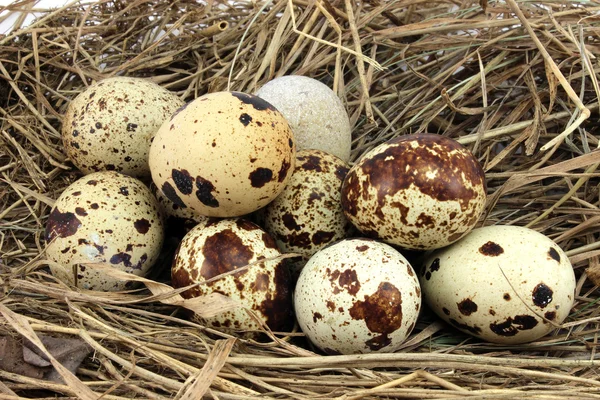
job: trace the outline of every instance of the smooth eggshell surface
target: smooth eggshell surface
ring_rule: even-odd
[[[475,225],[484,209],[486,201],[485,175],[480,165],[470,152],[452,139],[432,134],[403,136],[393,139],[368,152],[349,172],[342,186],[342,205],[347,218],[364,234],[407,249],[420,250],[430,250],[449,245],[467,234]]]
[[[265,207],[263,213],[265,229],[274,237],[281,250],[288,253],[300,253],[306,260],[318,250],[329,244],[345,237],[351,228],[342,211],[340,198],[342,182],[349,169],[348,165],[337,157],[322,151],[313,149],[298,151],[296,158],[296,166],[289,182],[285,189],[275,200]]]
[[[283,114],[290,124],[296,138],[298,149],[319,149],[334,155],[347,162],[349,161],[352,141],[350,121],[346,109],[337,95],[326,85],[312,78],[294,75],[278,77],[267,83],[257,91],[256,95],[266,100],[277,108]]]
[[[65,151],[76,167],[86,174],[104,170],[112,170],[139,177],[148,177],[150,173],[148,163],[148,156],[151,140],[158,129],[183,103],[175,94],[146,79],[125,77],[114,77],[97,82],[78,95],[69,105],[63,120],[62,137]]]
[[[567,317],[574,302],[575,276],[568,258],[558,245],[544,235],[526,228],[514,226],[491,226],[475,229],[465,237],[449,247],[435,251],[426,258],[420,276],[425,302],[444,320],[462,331],[491,342],[511,344],[530,342],[543,336],[551,331]]]
[[[46,251],[48,258],[60,264],[63,268],[56,266],[51,267],[53,274],[65,281],[84,289],[107,291],[123,290],[131,287],[132,283],[111,277],[81,263],[105,263],[115,268],[140,276],[145,276],[158,257],[163,241],[163,226],[156,201],[150,191],[143,183],[132,177],[115,172],[105,171],[84,176],[67,187],[57,200],[47,220],[45,235],[47,244]]]
[[[368,239],[346,239],[320,250],[314,255],[303,268],[295,288],[294,303],[298,322],[302,330],[313,343],[328,354],[346,354],[376,352],[392,352],[398,349],[414,327],[418,316],[421,304],[421,295],[419,282],[413,269],[406,259],[397,251],[388,245]]]
[[[286,120],[272,105],[255,96],[237,92],[218,92],[201,96],[180,109],[159,130],[151,146],[149,162],[153,181],[166,197],[175,204],[191,208],[198,214],[213,217],[233,217],[248,214],[261,208],[274,199],[284,188],[294,168],[295,146],[292,132]]]
[[[280,259],[264,261],[259,260],[276,258],[281,255],[274,240],[258,226],[243,219],[234,219],[218,220],[213,219],[192,229],[183,239],[173,262],[172,273],[172,284],[176,289],[208,280],[254,263],[251,267],[188,290],[181,294],[186,298],[192,298],[216,292],[230,297],[251,310],[274,331],[288,331],[294,324],[292,309],[289,273],[285,261]],[[224,312],[204,321],[211,327],[237,331],[258,330],[261,326],[242,308]]]

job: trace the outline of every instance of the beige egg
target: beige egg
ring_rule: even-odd
[[[319,251],[310,259],[301,272],[294,293],[294,307],[299,325],[310,341],[328,354],[347,354],[377,352],[393,352],[398,350],[415,326],[421,305],[420,285],[415,272],[407,260],[397,251],[390,246],[373,240],[355,238],[340,241]]]
[[[176,95],[147,79],[124,77],[114,77],[97,82],[78,95],[69,105],[63,120],[62,137],[65,151],[76,167],[86,174],[106,170],[112,170],[138,177],[146,177],[150,175],[148,164],[148,156],[151,140],[158,129],[183,103]]]
[[[542,234],[530,229],[516,226],[491,226],[475,229],[462,239],[448,247],[432,252],[425,260],[419,277],[425,300],[432,310],[448,323],[464,332],[490,342],[512,344],[531,342],[549,333],[562,323],[569,314],[574,302],[576,280],[573,269],[567,256],[557,244]]]
[[[377,147],[365,155],[348,173],[342,186],[342,205],[347,218],[364,234],[407,249],[428,250],[446,246],[458,240],[473,229],[484,209],[486,201],[486,189],[484,172],[475,157],[457,142],[449,138],[433,134],[422,134],[397,137]]]
[[[337,95],[326,85],[313,78],[295,75],[278,77],[268,82],[257,91],[256,95],[266,100],[278,109],[290,123],[296,139],[298,150],[305,149],[319,149],[334,155],[346,162],[349,161],[351,148],[352,136],[350,121],[345,107]]]
[[[104,263],[120,270],[144,277],[158,258],[163,241],[163,225],[156,201],[148,188],[139,180],[117,172],[103,171],[85,176],[68,186],[56,201],[46,223],[45,237],[47,243],[46,256],[63,267],[51,267],[53,274],[64,281],[85,289],[105,291],[116,291],[131,288],[133,283],[114,278],[81,264],[90,263]]]
[[[201,215],[216,217],[233,217],[248,214],[261,208],[274,199],[284,188],[294,168],[295,146],[292,132],[285,118],[271,105],[258,97],[238,92],[219,92],[205,95],[196,99],[179,110],[159,130],[152,144],[150,152],[150,165],[153,181],[166,197],[179,206],[188,207]]]
[[[285,260],[278,258],[281,254],[272,238],[257,225],[243,219],[232,219],[218,220],[212,219],[206,223],[193,228],[183,239],[173,262],[172,271],[172,283],[175,288],[181,288],[197,283],[211,281],[203,285],[197,286],[182,293],[186,299],[214,293],[218,293],[228,296],[254,312],[273,331],[288,331],[294,324],[291,299],[290,277]],[[204,321],[209,326],[230,331],[252,331],[260,329],[260,324],[242,308],[225,312]],[[230,274],[238,269],[241,271]]]
[[[274,238],[282,251],[289,253],[298,253],[305,257],[299,266],[303,265],[315,252],[331,243],[346,237],[352,227],[345,217],[341,207],[341,185],[349,169],[349,165],[337,157],[322,151],[313,149],[298,151],[296,158],[296,165],[290,181],[282,193],[272,202],[267,205],[262,213],[265,228]]]

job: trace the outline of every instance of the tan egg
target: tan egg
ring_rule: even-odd
[[[346,162],[349,162],[351,147],[352,135],[350,121],[345,107],[337,95],[326,85],[313,78],[295,75],[278,77],[267,83],[257,91],[256,95],[264,99],[275,106],[284,116],[288,120],[296,138],[298,149],[319,149],[334,155]]]
[[[234,219],[218,220],[212,219],[206,223],[193,228],[183,239],[173,262],[172,273],[172,284],[176,289],[198,283],[213,280],[205,285],[197,286],[182,293],[186,299],[214,293],[218,293],[228,296],[254,312],[272,331],[288,331],[294,324],[292,309],[289,273],[285,260],[276,259],[281,255],[273,239],[258,226],[244,219]],[[230,331],[250,331],[260,329],[260,324],[249,315],[243,308],[225,312],[204,321],[209,326]],[[229,273],[238,269],[241,271],[215,279],[220,275]],[[251,263],[250,267],[241,269]]]
[[[301,272],[294,293],[294,307],[299,325],[311,342],[329,354],[346,354],[380,352],[393,352],[398,350],[415,326],[421,305],[420,285],[415,272],[407,260],[397,251],[390,246],[373,240],[353,238],[340,241],[319,251],[310,259]]]
[[[420,274],[420,279],[425,301],[442,319],[464,332],[494,343],[516,344],[534,341],[552,331],[566,319],[573,305],[576,285],[574,271],[567,256],[557,244],[542,234],[527,228],[515,226],[491,226],[475,229],[462,239],[450,246],[433,252],[427,256]]]
[[[205,95],[196,99],[179,110],[159,130],[152,144],[150,152],[150,165],[153,181],[166,197],[179,206],[186,206],[201,215],[216,217],[233,217],[248,214],[261,208],[274,199],[284,188],[294,168],[295,146],[292,132],[286,120],[273,106],[258,97],[238,92],[219,92]]]
[[[80,288],[104,291],[116,291],[131,288],[133,283],[110,277],[94,269],[80,264],[89,263],[104,263],[124,271],[140,276],[145,276],[158,257],[163,241],[163,226],[156,201],[148,188],[139,180],[117,172],[104,171],[84,176],[67,187],[57,200],[47,220],[45,234],[47,244],[46,253],[49,259],[58,263],[64,268],[52,267],[52,273],[59,278]]]
[[[149,177],[148,156],[151,140],[158,129],[183,103],[176,95],[147,79],[124,77],[114,77],[97,82],[78,95],[69,105],[63,120],[62,137],[65,151],[76,167],[86,174],[106,170],[112,170],[138,177]]]
[[[485,207],[486,197],[485,175],[476,158],[456,141],[439,135],[431,134],[422,134],[397,137],[377,147],[365,155],[348,173],[342,187],[342,205],[347,218],[364,234],[407,249],[428,250],[446,246],[458,240],[469,232],[476,224]]]
[[[300,262],[299,268],[311,256],[320,249],[331,243],[346,237],[351,228],[351,224],[346,219],[341,207],[341,185],[349,169],[348,165],[337,157],[322,151],[313,149],[298,151],[296,158],[296,165],[290,181],[282,193],[262,211],[265,229],[273,236],[282,251],[289,253],[298,253],[304,256],[304,262]]]

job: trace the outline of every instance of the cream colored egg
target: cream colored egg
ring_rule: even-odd
[[[148,156],[151,140],[158,129],[183,103],[176,95],[147,79],[124,77],[114,77],[97,82],[78,95],[69,105],[63,120],[62,137],[65,151],[76,167],[86,174],[106,170],[112,170],[138,177],[149,177]]]
[[[258,97],[238,92],[219,92],[205,95],[196,99],[179,110],[159,130],[152,144],[150,152],[150,166],[154,183],[170,201],[182,207],[188,207],[201,215],[216,217],[233,217],[248,214],[261,208],[274,199],[284,188],[294,168],[295,146],[292,132],[286,120],[273,106]]]
[[[266,206],[262,214],[265,228],[275,239],[281,250],[287,253],[298,253],[305,257],[300,266],[304,264],[315,252],[331,243],[346,237],[352,227],[345,217],[341,207],[341,185],[349,169],[348,165],[337,157],[319,150],[311,149],[299,151],[296,157],[296,165],[290,181],[282,193],[272,202]]]
[[[351,143],[352,139],[350,121],[346,109],[337,95],[326,85],[312,78],[295,75],[278,77],[267,83],[257,91],[256,95],[264,99],[275,106],[289,122],[296,138],[298,149],[319,149],[334,155],[347,162],[350,158]]]
[[[348,173],[342,186],[342,204],[346,217],[364,234],[407,249],[430,250],[449,245],[467,234],[476,224],[485,207],[486,199],[485,175],[476,158],[456,141],[439,135],[431,134],[422,134],[397,137],[377,147],[361,158]]]
[[[185,287],[196,283],[208,282],[203,285],[197,286],[182,293],[186,299],[214,293],[218,293],[228,296],[254,312],[258,318],[274,331],[289,331],[294,323],[291,299],[290,277],[285,260],[278,258],[281,254],[272,238],[258,226],[243,219],[232,219],[218,220],[212,219],[206,223],[195,227],[184,237],[173,262],[172,273],[172,283],[175,288]],[[214,317],[204,321],[208,326],[229,331],[255,331],[260,329],[260,323],[254,319],[242,308],[221,313]]]
[[[132,287],[132,283],[113,278],[82,264],[89,263],[103,263],[124,271],[140,276],[145,276],[158,257],[163,241],[163,226],[156,201],[147,187],[135,178],[115,172],[105,171],[86,175],[68,186],[56,201],[46,223],[45,237],[47,242],[46,251],[47,257],[61,266],[51,266],[53,274],[64,281],[85,289],[107,291],[123,290]]]
[[[576,282],[573,270],[568,258],[558,245],[545,236],[533,230],[515,226],[490,226],[475,229],[461,240],[446,248],[435,251],[428,256],[420,273],[420,278],[425,301],[444,320],[462,331],[491,342],[511,344],[530,342],[548,334],[564,321],[573,306]]]
[[[294,307],[299,325],[311,342],[329,354],[347,354],[377,352],[393,352],[399,349],[414,327],[421,307],[420,285],[415,272],[407,260],[397,251],[388,245],[368,239],[345,239],[319,251],[310,259],[301,272],[294,294]]]

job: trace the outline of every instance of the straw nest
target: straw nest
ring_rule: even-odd
[[[237,399],[266,398],[290,399],[461,398],[477,399],[532,398],[600,398],[596,351],[599,328],[598,294],[600,245],[598,96],[600,1],[395,1],[305,0],[206,2],[203,6],[192,0],[100,1],[89,5],[74,3],[57,10],[36,10],[34,1],[21,0],[5,8],[1,18],[18,15],[15,28],[0,40],[0,281],[3,291],[0,306],[0,335],[36,342],[38,334],[80,339],[94,349],[74,375],[62,369],[60,384],[0,370],[0,398],[36,397],[83,398],[190,398]],[[94,80],[116,75],[145,76],[188,100],[208,92],[230,89],[252,93],[271,78],[287,74],[312,76],[333,88],[345,102],[353,125],[353,160],[374,146],[396,136],[427,131],[455,138],[474,153],[487,172],[489,201],[480,225],[511,224],[533,228],[555,240],[569,255],[577,276],[576,304],[562,327],[537,342],[518,346],[491,345],[466,336],[425,313],[401,351],[393,354],[350,356],[323,356],[306,347],[299,333],[274,335],[267,343],[232,338],[186,320],[167,285],[128,294],[95,293],[72,289],[48,274],[42,233],[50,208],[63,189],[79,176],[63,153],[60,137],[61,118],[69,101]],[[37,19],[25,28],[21,23],[33,10]]]

